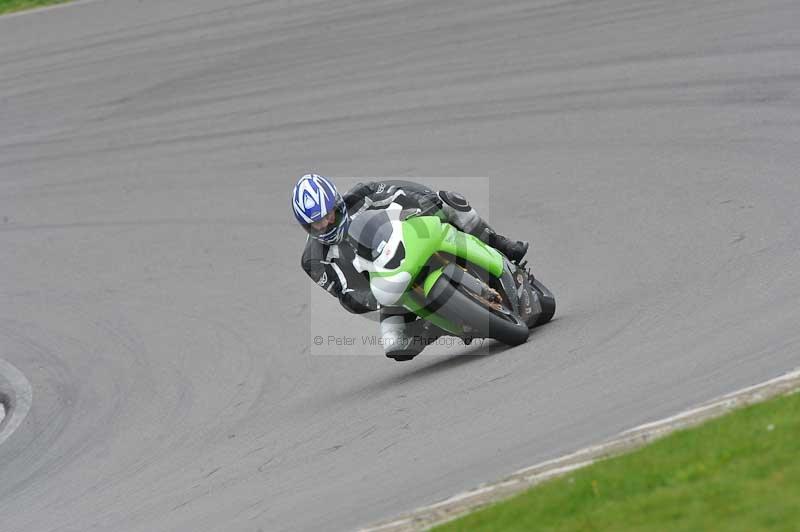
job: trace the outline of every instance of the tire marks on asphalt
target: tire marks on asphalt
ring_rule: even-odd
[[[21,424],[29,412],[32,403],[33,393],[32,388],[27,378],[16,367],[0,358],[0,446],[5,442]]]

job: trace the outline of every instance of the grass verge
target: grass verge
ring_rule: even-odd
[[[29,9],[68,2],[69,0],[0,0],[0,15]]]
[[[546,530],[551,531],[691,531],[704,530],[727,531],[800,531],[800,393],[743,408],[695,428],[677,432],[635,452],[606,460],[535,487],[511,499],[496,504],[434,529],[438,532],[461,530],[512,531]]]

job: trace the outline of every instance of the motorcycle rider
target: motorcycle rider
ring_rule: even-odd
[[[394,202],[405,208],[420,209],[421,214],[435,215],[464,232],[472,234],[518,263],[525,255],[529,243],[522,241],[513,241],[493,231],[461,194],[450,191],[435,191],[421,184],[399,180],[390,180],[359,183],[342,196],[328,178],[315,174],[306,174],[299,179],[293,189],[291,201],[295,218],[309,234],[300,264],[312,280],[339,300],[340,304],[351,313],[359,314],[377,310],[379,307],[370,289],[367,276],[355,270],[352,261],[356,253],[345,238],[351,219],[366,209],[384,208]],[[381,336],[386,356],[398,361],[410,360],[445,332],[401,307],[380,307]]]

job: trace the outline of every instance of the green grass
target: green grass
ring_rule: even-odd
[[[533,488],[515,497],[436,528],[438,532],[459,530],[514,531],[713,531],[800,531],[800,393],[744,408],[695,428],[678,432],[632,453],[604,461]]]
[[[67,2],[68,0],[0,0],[0,14],[9,13],[39,7]]]

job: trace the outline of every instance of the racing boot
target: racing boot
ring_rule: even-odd
[[[513,241],[504,236],[497,233],[487,227],[484,231],[485,238],[480,238],[485,242],[502,253],[512,261],[518,265],[528,250],[529,244],[527,241]]]

